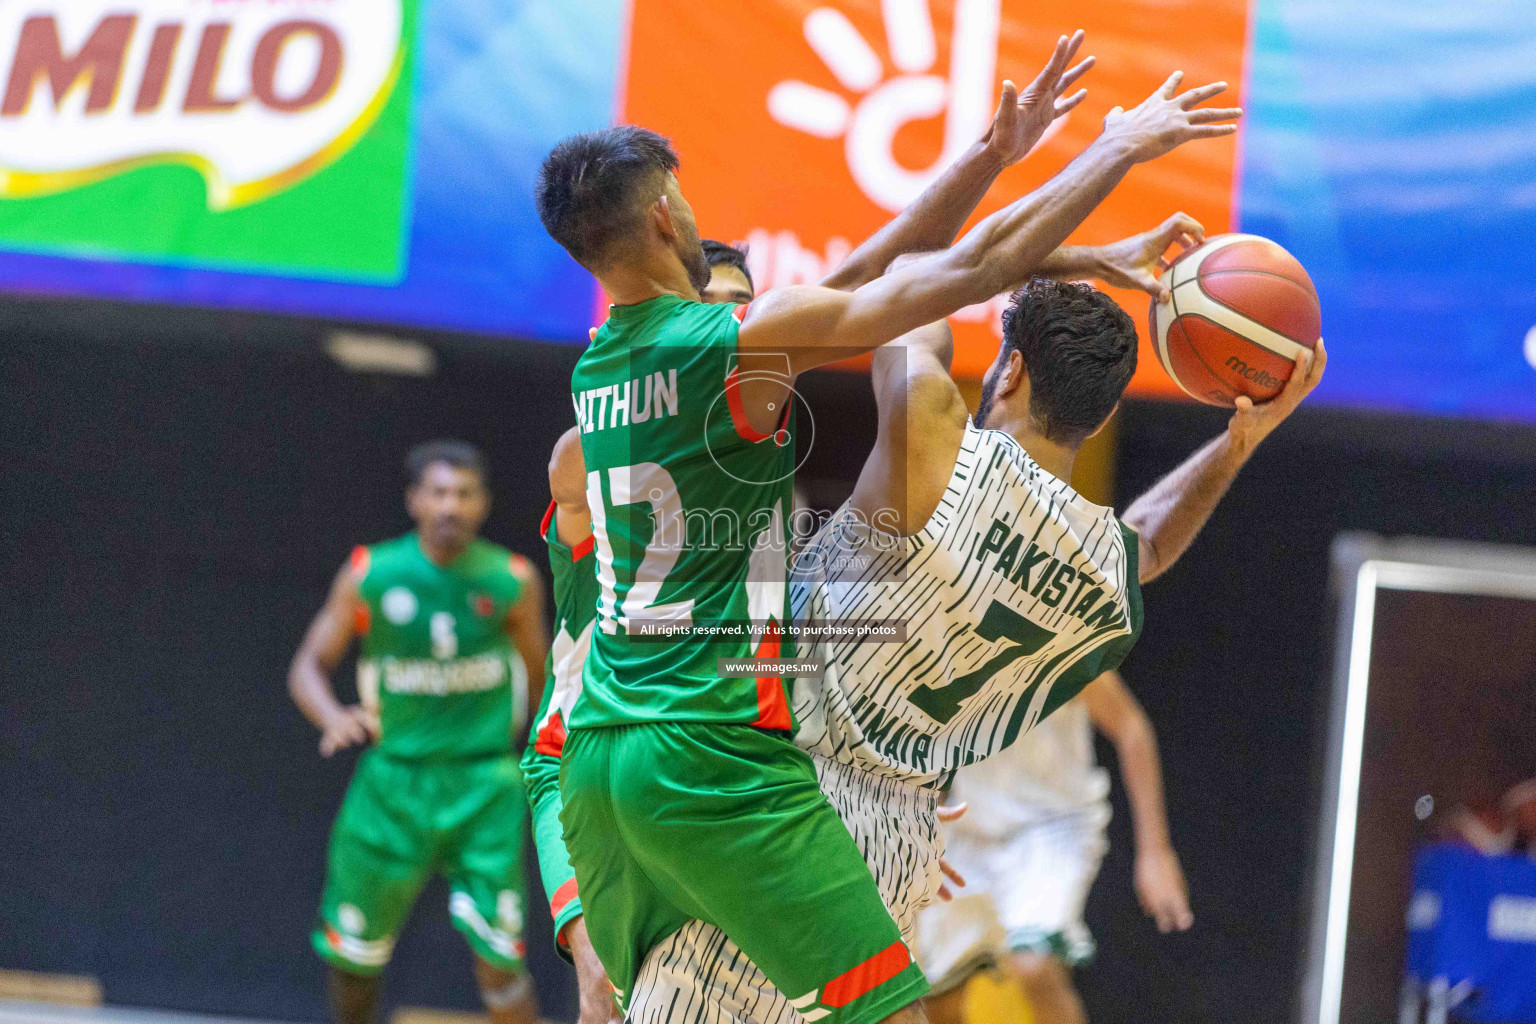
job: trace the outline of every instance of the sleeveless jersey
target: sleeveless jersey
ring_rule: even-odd
[[[758,434],[746,419],[737,387],[737,332],[745,306],[706,304],[665,295],[633,306],[615,306],[574,370],[572,388],[587,473],[588,505],[592,513],[598,581],[597,622],[581,695],[566,725],[576,728],[668,720],[738,723],[787,730],[793,727],[784,680],[722,675],[722,660],[789,655],[780,631],[788,616],[787,559],[795,449],[788,402],[775,435]]]
[[[361,638],[358,685],[363,702],[377,708],[381,725],[380,750],[405,759],[438,759],[510,754],[515,714],[519,722],[526,710],[527,678],[523,663],[507,632],[507,617],[523,590],[511,567],[515,555],[501,547],[477,538],[453,564],[442,568],[425,556],[414,532],[396,539],[355,550],[352,562],[363,604],[357,625]]]
[[[1010,435],[968,424],[944,497],[921,533],[905,538],[874,532],[845,506],[822,528],[797,561],[792,594],[797,621],[900,620],[907,630],[904,642],[819,641],[805,656],[825,659],[824,673],[797,681],[793,702],[802,727],[796,741],[814,754],[917,785],[943,785],[954,770],[1005,749],[1101,673],[1118,665],[1139,635],[1142,619],[1135,536],[1109,509],[1089,503],[1062,481],[1043,471]]]
[[[556,505],[552,502],[540,528],[547,544],[553,583],[555,630],[546,666],[546,682],[541,703],[535,716],[532,739],[521,760],[533,801],[536,773],[553,771],[553,785],[558,786],[558,761],[562,753],[571,711],[582,690],[582,678],[595,625],[598,590],[593,537],[571,549],[558,538],[554,521]]]
[[[950,826],[957,831],[994,839],[1002,839],[1043,820],[1085,811],[1106,804],[1111,786],[1107,772],[1096,764],[1093,745],[1093,729],[1086,702],[1072,699],[1002,753],[961,769],[955,773],[948,801],[971,803],[972,811]]]

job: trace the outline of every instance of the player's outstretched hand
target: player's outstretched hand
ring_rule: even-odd
[[[1199,222],[1182,211],[1171,216],[1157,228],[1101,247],[1097,250],[1100,264],[1097,276],[1110,286],[1139,289],[1148,292],[1158,302],[1166,302],[1169,290],[1156,275],[1167,270],[1173,261],[1165,256],[1170,247],[1176,244],[1185,251],[1205,241],[1205,230]]]
[[[1089,56],[1068,71],[1067,66],[1079,50],[1084,38],[1083,30],[1078,30],[1071,37],[1061,36],[1047,65],[1021,95],[1012,81],[1004,81],[1001,100],[992,125],[982,140],[1005,168],[1023,158],[1039,140],[1055,119],[1064,115],[1080,104],[1088,93],[1085,88],[1064,97],[1064,93],[1094,65],[1096,58]]]
[[[1320,382],[1326,367],[1328,358],[1324,341],[1320,338],[1313,350],[1303,350],[1297,355],[1292,375],[1280,393],[1262,404],[1256,404],[1246,396],[1236,398],[1236,409],[1228,425],[1229,434],[1241,452],[1248,454],[1298,407]]]
[[[1141,905],[1146,914],[1155,920],[1160,932],[1185,931],[1194,923],[1189,904],[1186,882],[1178,859],[1172,848],[1166,848],[1138,852],[1135,862],[1134,873],[1135,888]]]
[[[339,751],[354,746],[365,745],[379,736],[379,723],[376,715],[361,705],[351,705],[343,708],[326,726],[322,732],[319,743],[319,751],[323,757],[330,757]]]
[[[1184,74],[1177,70],[1146,100],[1130,111],[1116,106],[1104,117],[1105,138],[1121,140],[1126,143],[1133,162],[1145,162],[1166,154],[1187,141],[1232,135],[1238,127],[1228,122],[1241,118],[1242,108],[1196,108],[1200,104],[1226,90],[1228,83],[1218,82],[1176,94]]]

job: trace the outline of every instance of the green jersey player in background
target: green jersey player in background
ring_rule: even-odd
[[[1194,111],[1219,85],[1174,97],[1177,80],[1134,112],[1112,111],[1102,140],[1044,188],[987,219],[952,248],[848,292],[813,286],[777,289],[751,307],[703,305],[697,293],[710,278],[691,213],[673,175],[678,160],[663,138],[629,126],[572,137],[555,148],[541,171],[538,199],[544,225],[603,285],[616,304],[572,376],[600,580],[597,627],[562,759],[563,831],[588,912],[591,941],[624,1003],[647,953],[694,918],[721,927],[804,1012],[840,1024],[909,1016],[926,986],[846,828],[820,792],[808,758],[793,745],[785,684],[772,665],[750,665],[752,656],[783,652],[775,624],[786,621],[786,525],[793,472],[792,383],[798,372],[862,351],[994,294],[1041,263],[1130,167],[1194,138],[1231,134],[1234,111]],[[1065,36],[1045,77],[1052,94],[1067,65]],[[671,1013],[662,1006],[643,1006],[641,1016]]]
[[[521,858],[527,803],[513,738],[526,719],[532,666],[542,665],[548,648],[540,577],[526,560],[477,536],[491,506],[485,461],[476,448],[462,442],[436,441],[413,448],[407,458],[407,509],[417,529],[399,538],[357,549],[336,577],[329,597],[307,632],[290,668],[289,692],[321,734],[321,755],[372,742],[359,762],[332,834],[325,891],[311,943],[330,968],[331,1001],[338,1024],[365,1024],[375,1018],[381,971],[416,897],[434,870],[445,875],[451,888],[450,915],[474,951],[476,977],[494,1024],[530,1024],[538,1018],[536,995],[522,966],[524,889]],[[356,639],[360,644],[357,705],[339,703],[329,678]]]

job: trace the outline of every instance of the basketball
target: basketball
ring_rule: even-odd
[[[1299,262],[1279,244],[1255,235],[1231,233],[1212,237],[1175,260],[1164,276],[1171,293],[1168,302],[1153,301],[1150,315],[1151,333],[1158,357],[1170,377],[1191,397],[1211,405],[1232,407],[1240,394],[1260,403],[1277,395],[1291,375],[1298,351],[1314,347],[1321,334],[1319,299],[1310,278]]]

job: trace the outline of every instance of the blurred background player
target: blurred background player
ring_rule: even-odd
[[[1020,986],[1039,1024],[1079,1024],[1086,1019],[1069,970],[1092,957],[1095,946],[1083,920],[1084,906],[1106,848],[1105,831],[1110,817],[1108,773],[1094,762],[1093,729],[1113,741],[1131,808],[1136,839],[1135,886],[1141,904],[1163,932],[1188,929],[1192,922],[1185,879],[1169,838],[1155,733],[1145,713],[1116,670],[1105,672],[1006,751],[956,772],[948,800],[969,810],[945,829],[947,858],[967,881],[952,901],[932,904],[919,917],[915,952],[934,989],[926,1005],[932,1024],[962,1024],[964,985],[977,970],[995,966]]]
[[[471,946],[482,996],[495,1024],[528,1024],[537,1019],[537,998],[522,966],[524,887],[520,858],[527,803],[514,751],[514,736],[526,718],[530,685],[526,664],[541,665],[548,650],[540,579],[527,560],[477,536],[491,508],[485,459],[472,445],[438,440],[413,448],[406,458],[406,507],[417,528],[401,537],[355,550],[307,632],[290,668],[289,693],[321,734],[321,755],[373,742],[360,760],[332,833],[325,890],[312,943],[329,966],[332,1009],[339,1024],[365,1024],[376,1017],[380,973],[419,891],[435,870],[445,875],[451,888],[450,915]],[[356,638],[360,643],[357,705],[338,702],[330,677]]]

